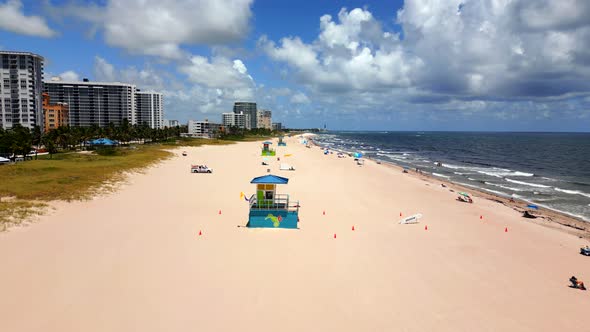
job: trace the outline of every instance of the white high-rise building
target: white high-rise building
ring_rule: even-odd
[[[135,95],[136,103],[136,124],[147,124],[150,128],[157,129],[163,128],[163,112],[162,93],[137,91]]]
[[[188,132],[189,136],[193,137],[208,138],[213,138],[219,132],[221,125],[217,123],[213,123],[205,119],[204,121],[200,121],[188,120]]]
[[[250,129],[257,128],[257,104],[254,102],[234,102],[233,112],[236,114],[244,114],[248,116],[247,124],[245,124],[245,128]]]
[[[165,120],[167,119],[163,120],[165,128],[166,127],[175,127],[180,126],[180,124],[178,120]]]
[[[249,114],[239,113],[240,114],[232,113],[222,113],[222,125],[226,127],[229,127],[234,126],[243,129],[251,129],[250,123],[251,125],[251,123]]]
[[[85,79],[81,82],[69,82],[54,79],[44,82],[44,92],[48,93],[53,103],[67,103],[69,106],[69,126],[85,127],[96,125],[103,127],[108,126],[111,122],[115,125],[121,125],[125,118],[131,124],[137,124],[136,103],[136,85],[116,82],[92,82]]]
[[[0,127],[7,129],[19,124],[25,127],[32,128],[39,125],[43,131],[44,126],[42,105],[43,73],[43,66],[44,58],[36,54],[25,52],[0,51]]]

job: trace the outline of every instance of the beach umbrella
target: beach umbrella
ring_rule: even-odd
[[[469,193],[463,192],[459,192],[459,195],[466,196],[464,197],[468,197],[471,195]]]
[[[527,208],[535,210],[538,210],[538,206],[533,204],[529,204],[528,206],[527,204]]]
[[[353,154],[353,157],[356,158],[360,158],[364,155],[362,153],[358,152],[357,152]]]

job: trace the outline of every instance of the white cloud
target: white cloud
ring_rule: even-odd
[[[71,70],[67,71],[66,71],[58,75],[63,81],[80,81],[80,79],[79,75],[75,72]]]
[[[241,60],[237,59],[233,61],[227,58],[219,56],[214,57],[210,60],[202,56],[195,55],[191,57],[189,62],[179,65],[178,70],[187,76],[190,82],[205,86],[212,88],[231,89],[239,89],[244,90],[254,88],[254,82],[247,72],[247,68]]]
[[[114,65],[113,65],[103,58],[99,56],[95,56],[94,67],[94,79],[97,81],[102,81],[111,82],[115,81],[124,83],[135,84],[140,89],[144,91],[152,90],[157,91],[161,91],[166,88],[165,79],[166,73],[161,73],[152,68],[147,66],[142,69],[132,66],[120,69],[116,69]]]
[[[581,0],[550,1],[498,0],[471,1],[467,0],[405,0],[404,7],[397,12],[397,21],[403,32],[403,38],[393,31],[384,30],[381,23],[366,9],[340,10],[337,20],[326,14],[319,19],[320,32],[313,42],[305,43],[298,36],[281,38],[277,44],[263,36],[258,43],[271,59],[287,65],[294,80],[305,85],[314,93],[327,100],[327,93],[365,94],[381,99],[384,104],[394,90],[402,92],[401,97],[407,99],[419,94],[430,94],[440,101],[440,95],[450,98],[482,99],[545,98],[576,92],[590,93],[590,50],[590,2]]]
[[[396,34],[384,31],[369,11],[357,8],[348,12],[345,8],[338,13],[338,22],[333,21],[331,15],[325,15],[320,18],[320,33],[318,38],[313,44],[306,44],[298,37],[292,37],[282,38],[279,46],[265,37],[260,38],[259,43],[263,49],[272,59],[289,64],[296,72],[296,78],[301,82],[319,91],[336,91],[369,90],[385,88],[408,87],[411,83],[411,71],[421,67],[421,62],[418,58],[405,54]]]
[[[246,66],[244,64],[241,60],[237,59],[233,61],[233,68],[238,71],[238,72],[242,74],[246,74],[247,70]]]
[[[250,8],[253,0],[228,0],[224,1],[212,0],[110,0],[104,6],[94,5],[80,6],[70,5],[63,8],[56,8],[54,12],[62,11],[64,15],[74,16],[87,21],[93,22],[99,28],[103,30],[106,42],[110,45],[123,48],[134,54],[143,54],[156,56],[169,59],[180,59],[187,55],[181,49],[181,45],[213,45],[236,41],[244,37],[249,32],[249,21],[252,14]]]
[[[42,37],[52,37],[56,35],[56,32],[50,28],[42,17],[38,16],[26,16],[23,11],[23,6],[21,0],[9,0],[3,4],[0,4],[0,29],[2,29],[16,33],[26,35]]]
[[[118,75],[116,74],[114,66],[106,61],[105,59],[95,55],[94,68],[94,74],[95,80],[100,81],[109,82],[116,81]],[[127,81],[122,83],[128,83]]]
[[[307,95],[301,92],[298,92],[292,96],[290,100],[292,103],[299,104],[308,104],[311,102]]]

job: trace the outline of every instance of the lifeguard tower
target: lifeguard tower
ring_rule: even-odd
[[[258,228],[288,228],[292,229],[297,228],[299,205],[299,201],[291,201],[288,194],[276,194],[276,186],[279,184],[287,184],[289,179],[274,175],[266,175],[252,179],[251,183],[256,185],[256,194],[252,195],[249,200],[249,218],[247,227]]]
[[[288,145],[283,141],[283,136],[280,136],[278,140],[278,146],[284,146]]]
[[[270,149],[270,145],[273,143],[269,141],[264,141],[266,142],[263,142],[262,152],[261,155],[264,156],[275,156],[277,151]]]

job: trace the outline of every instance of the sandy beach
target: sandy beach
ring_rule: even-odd
[[[487,199],[476,199],[474,205],[456,202],[456,194],[440,186],[440,181],[404,174],[398,169],[369,161],[358,167],[351,158],[337,158],[335,154],[324,156],[319,148],[307,149],[294,138],[287,138],[288,147],[277,147],[277,155],[297,169],[293,171],[279,171],[280,163],[272,158],[269,166],[261,166],[260,142],[177,149],[174,157],[131,177],[118,191],[89,201],[57,204],[55,210],[32,223],[0,234],[0,325],[3,331],[442,331],[586,331],[590,325],[590,292],[568,288],[568,280],[573,274],[590,285],[590,258],[579,254],[579,248],[589,242],[573,234],[524,220],[515,209]],[[266,174],[269,167],[272,174],[288,177],[290,183],[277,189],[301,202],[299,230],[246,228],[248,206],[239,193],[253,194],[252,178]],[[189,174],[190,164],[206,164],[215,171],[211,174]],[[423,216],[419,224],[399,225],[400,213],[405,217],[420,212]]]

